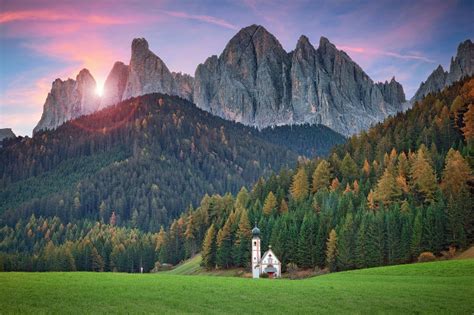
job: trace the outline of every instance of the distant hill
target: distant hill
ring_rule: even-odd
[[[177,216],[191,204],[196,204],[205,193],[237,192],[240,187],[250,185],[258,178],[295,163],[299,155],[327,154],[332,146],[345,140],[342,136],[326,127],[316,126],[299,126],[289,133],[279,127],[261,132],[253,128],[221,119],[197,108],[194,104],[179,98],[158,94],[150,94],[129,100],[90,115],[81,117],[66,123],[53,131],[40,131],[32,138],[18,138],[5,141],[5,147],[0,152],[0,211],[2,222],[13,224],[19,219],[28,217],[32,214],[47,216],[57,215],[65,221],[87,219],[107,222],[114,211],[118,224],[128,224],[146,230],[156,230]]]

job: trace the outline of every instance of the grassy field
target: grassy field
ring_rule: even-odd
[[[241,277],[246,271],[242,269],[217,270],[209,271],[205,270],[200,264],[202,260],[200,253],[192,258],[177,266],[173,269],[169,271],[163,272],[167,274],[180,275],[195,275],[218,276],[229,276],[227,277],[237,276]],[[252,277],[249,271],[247,271],[248,277]]]
[[[258,280],[230,277],[189,276],[175,275],[167,273],[155,274],[78,273],[0,273],[0,313],[145,313],[270,313],[382,313],[441,313],[472,314],[474,310],[474,260],[469,259],[377,268],[331,274],[304,280],[276,280],[262,279]]]

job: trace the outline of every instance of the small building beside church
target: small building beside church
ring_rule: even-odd
[[[269,278],[277,278],[281,277],[281,263],[277,257],[272,250],[270,245],[267,251],[261,256],[260,237],[260,230],[256,225],[252,231],[252,253],[251,257],[252,275],[254,279],[260,278],[260,275],[264,274],[268,274]]]

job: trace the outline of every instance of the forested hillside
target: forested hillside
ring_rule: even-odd
[[[294,171],[283,171],[265,180],[261,178],[250,192],[243,188],[235,198],[230,195],[204,197],[199,208],[184,215],[173,223],[167,232],[161,231],[157,238],[158,261],[175,263],[201,250],[204,265],[209,268],[220,267],[248,266],[250,252],[251,228],[256,221],[262,232],[262,249],[270,244],[285,266],[291,262],[302,268],[329,267],[332,271],[413,262],[423,252],[427,251],[440,255],[450,247],[463,248],[474,242],[473,179],[474,79],[467,79],[435,95],[430,95],[407,112],[391,118],[360,135],[350,138],[347,144],[337,147],[329,158],[303,162]]]
[[[286,135],[277,128],[263,132],[218,118],[197,108],[191,103],[176,97],[154,94],[135,98],[99,112],[69,122],[54,131],[40,132],[32,138],[18,138],[5,141],[5,147],[0,152],[0,211],[2,222],[12,225],[22,218],[27,218],[32,214],[39,216],[57,216],[66,223],[76,220],[107,221],[113,211],[117,217],[117,224],[140,228],[146,231],[157,231],[161,225],[167,225],[191,204],[196,204],[204,193],[237,192],[242,185],[252,185],[259,176],[265,176],[282,167],[294,165],[300,153],[328,152],[335,143],[342,143],[343,137],[327,128],[318,126],[308,127],[292,133],[293,137],[306,140],[307,145],[298,150],[292,138],[286,139]]]
[[[67,224],[69,217],[51,218],[55,214],[62,216],[60,211],[48,213],[49,219],[32,216],[23,220],[14,221],[0,231],[3,268],[9,270],[23,269],[36,270],[64,270],[46,258],[52,254],[69,257],[68,269],[137,271],[138,266],[145,266],[149,271],[155,261],[174,264],[200,251],[206,268],[247,266],[249,259],[251,229],[256,221],[262,232],[262,246],[265,250],[269,244],[282,261],[284,269],[290,262],[301,268],[329,267],[332,271],[411,262],[416,260],[422,252],[429,251],[438,256],[450,247],[463,248],[474,242],[473,181],[474,79],[467,79],[435,95],[429,95],[406,113],[390,118],[361,135],[350,138],[346,144],[335,148],[328,159],[301,160],[294,170],[284,169],[267,177],[261,177],[249,192],[244,186],[237,195],[205,195],[197,209],[190,208],[168,226],[164,225],[158,233],[144,234],[135,229],[117,227],[118,216],[106,202],[97,209],[90,209],[102,223]],[[71,193],[69,202],[76,206],[68,215],[73,216],[83,205],[86,194]],[[136,226],[139,215],[129,214],[131,226]],[[128,132],[137,132],[143,122],[134,123]],[[136,154],[143,154],[145,148],[140,141]],[[231,133],[224,132],[226,140],[231,143]],[[25,210],[21,215],[25,218],[31,214]],[[133,181],[133,175],[123,180]],[[270,160],[270,151],[264,151]]]

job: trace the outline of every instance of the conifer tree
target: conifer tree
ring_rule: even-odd
[[[337,177],[333,179],[331,183],[330,189],[334,192],[335,191],[339,188],[340,184],[340,183]]]
[[[315,170],[313,174],[312,181],[312,192],[315,193],[320,190],[323,189],[327,189],[330,183],[330,175],[331,177],[330,165],[326,160],[322,160],[318,165]]]
[[[103,271],[104,267],[104,262],[102,258],[95,247],[92,247],[91,256],[91,266],[93,271],[97,271],[99,272]]]
[[[441,186],[442,191],[447,201],[447,210],[448,230],[450,234],[449,239],[453,244],[460,246],[465,245],[467,235],[474,236],[474,217],[472,211],[473,200],[469,184],[474,178],[468,163],[457,150],[450,149],[446,156],[445,163],[445,167],[443,171]]]
[[[368,177],[370,174],[370,165],[367,159],[365,159],[364,162],[362,170],[366,177]]]
[[[327,266],[331,272],[336,271],[337,269],[338,248],[337,247],[337,235],[336,230],[332,229],[327,240],[326,258],[326,262]]]
[[[437,187],[437,183],[435,173],[423,148],[420,148],[417,152],[411,167],[411,183],[415,192],[417,192],[420,198],[424,202],[430,202],[434,201],[435,194]]]
[[[299,168],[299,169],[293,178],[293,181],[290,190],[292,198],[297,201],[301,201],[308,196],[308,180],[306,172],[304,167],[303,166]]]
[[[244,210],[241,214],[237,232],[236,233],[236,240],[235,244],[233,248],[233,256],[234,264],[239,267],[245,267],[249,264],[250,260],[250,251],[252,234],[251,231],[251,226],[248,217],[247,210]]]
[[[280,214],[284,214],[288,212],[289,208],[288,210],[288,205],[285,199],[283,198],[281,202],[279,212],[280,210]]]
[[[366,268],[367,266],[366,258],[367,256],[367,227],[366,218],[366,214],[362,219],[359,226],[357,233],[356,244],[356,260],[355,260],[357,269],[358,268]]]
[[[352,158],[349,153],[346,153],[341,163],[340,168],[343,179],[350,181],[354,180],[358,173],[358,169],[356,164],[354,160]]]
[[[469,104],[467,112],[464,113],[463,118],[464,127],[462,129],[464,137],[465,138],[467,143],[472,143],[472,142],[474,138],[474,104]]]
[[[415,258],[424,250],[422,242],[423,236],[423,220],[421,211],[418,211],[414,221],[411,242],[411,254],[413,258]]]
[[[390,167],[387,167],[378,182],[376,188],[374,192],[374,197],[375,201],[378,201],[386,205],[394,202],[398,200],[402,192],[396,181],[393,171]]]
[[[367,197],[367,207],[372,210],[375,210],[377,207],[375,200],[375,194],[373,190],[370,190]]]
[[[277,206],[277,201],[275,195],[270,191],[267,196],[264,203],[263,210],[264,214],[268,216],[268,215],[272,214],[272,213]]]
[[[232,212],[229,216],[224,225],[218,232],[216,242],[217,246],[216,261],[217,265],[222,268],[230,268],[233,264],[232,256],[233,236],[233,232],[234,226],[236,219],[235,212]]]
[[[297,265],[302,268],[308,268],[313,267],[314,263],[312,258],[312,254],[314,251],[314,238],[313,225],[312,221],[308,215],[306,215],[303,220],[300,230],[300,233],[298,241],[298,247],[297,254],[298,256],[297,261]]]
[[[351,213],[348,213],[341,228],[339,229],[337,246],[338,252],[338,257],[337,262],[338,270],[347,270],[355,268],[355,249],[356,245],[355,238],[355,234],[353,217]]]
[[[202,261],[201,265],[208,269],[211,269],[215,267],[216,263],[216,233],[215,229],[214,224],[211,224],[211,225],[207,231],[206,234],[205,238],[203,242],[202,253]]]

